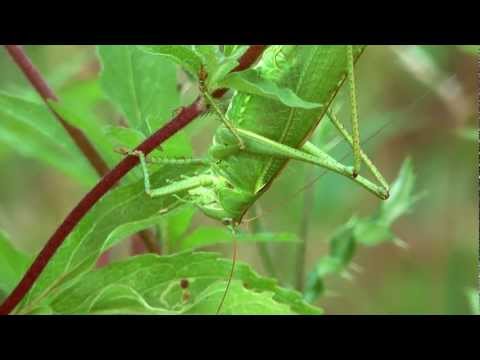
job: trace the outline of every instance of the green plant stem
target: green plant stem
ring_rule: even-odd
[[[265,268],[269,276],[277,278],[274,263],[269,251],[267,243],[259,242],[257,244],[257,249],[262,260],[263,265]],[[252,209],[252,214],[254,218],[251,224],[251,230],[253,234],[259,233],[263,231],[263,227],[259,217],[257,217],[257,208],[258,206],[256,202]]]
[[[302,292],[304,288],[305,274],[305,262],[307,243],[308,233],[310,222],[310,217],[311,209],[314,204],[314,198],[315,194],[314,190],[314,186],[309,186],[304,193],[302,217],[300,227],[300,241],[301,241],[297,247],[296,255],[295,270],[296,273],[295,286],[298,290]],[[307,175],[311,173],[313,171],[309,171]]]

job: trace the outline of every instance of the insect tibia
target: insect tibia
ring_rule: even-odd
[[[149,163],[161,164],[170,165],[203,165],[208,166],[210,163],[208,159],[201,158],[197,158],[177,157],[179,158],[171,157],[152,157],[150,156],[146,158],[146,162]]]

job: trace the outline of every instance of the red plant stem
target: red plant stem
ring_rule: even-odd
[[[7,314],[11,312],[29,290],[40,275],[52,257],[68,235],[79,222],[103,195],[108,191],[129,171],[139,163],[138,157],[134,156],[127,156],[113,169],[102,178],[97,184],[75,207],[68,215],[64,221],[47,242],[18,285],[0,307],[0,315]],[[178,115],[170,122],[156,132],[136,149],[146,154],[148,154],[164,141],[173,135],[188,124],[204,110],[202,101],[198,99],[190,106],[182,109]]]
[[[109,170],[108,166],[99,153],[95,149],[86,136],[81,130],[71,125],[52,108],[47,100],[53,100],[57,102],[58,98],[54,92],[48,85],[38,70],[31,61],[20,45],[4,45],[7,51],[13,60],[21,70],[31,84],[36,90],[52,113],[68,133],[81,151],[96,171],[100,177],[106,174]],[[144,241],[146,250],[156,248],[151,244],[151,240],[146,231],[134,236],[133,242]],[[109,263],[109,252],[107,251],[100,256],[97,265],[100,267]]]
[[[106,174],[109,170],[108,166],[100,155],[81,130],[71,125],[67,122],[49,106],[48,100],[52,100],[57,101],[58,99],[56,95],[44,80],[39,72],[23,50],[21,46],[15,45],[4,45],[7,51],[14,61],[22,71],[32,85],[43,99],[52,112],[71,137],[75,143],[91,164],[99,175],[102,176]]]
[[[231,72],[236,72],[244,70],[248,68],[258,59],[265,49],[267,47],[264,45],[251,45],[239,60],[239,64]],[[211,95],[215,98],[221,98],[229,89],[218,89]]]
[[[10,313],[14,309],[27,293],[41,274],[44,269],[57,250],[74,228],[95,204],[124,176],[140,162],[137,156],[127,156],[113,169],[102,178],[93,189],[89,191],[67,216],[63,222],[50,238],[35,260],[33,262],[19,283],[16,287],[0,307],[0,315],[5,315]],[[134,150],[142,151],[146,155],[147,155],[165,141],[187,125],[201,114],[205,110],[203,100],[199,98],[189,106],[184,108],[169,122],[147,139]],[[247,68],[254,63],[264,50],[265,46],[255,45],[250,47],[241,59],[235,71],[239,71]],[[226,91],[222,89],[213,94],[216,98],[222,96]]]

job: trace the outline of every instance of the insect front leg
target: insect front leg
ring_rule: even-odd
[[[215,177],[210,175],[199,175],[187,178],[165,186],[159,188],[153,189],[151,188],[150,177],[148,170],[146,157],[144,153],[140,151],[133,151],[130,155],[138,156],[141,164],[142,171],[144,175],[144,186],[146,194],[152,197],[167,196],[165,195],[175,194],[187,190],[203,186],[208,186],[213,184],[215,180]]]
[[[156,157],[149,155],[148,157],[144,156],[146,163],[160,164],[169,165],[201,165],[206,166],[210,165],[210,160],[206,158],[180,157]],[[114,150],[123,155],[132,155],[140,157],[140,151],[132,151],[124,147],[120,147]]]
[[[228,130],[234,135],[241,149],[244,149],[244,144],[242,139],[239,135],[238,132],[224,113],[219,107],[216,102],[214,98],[209,94],[205,82],[207,76],[202,68],[199,75],[199,80],[200,84],[199,88],[201,93],[202,93],[204,98],[209,106],[211,106],[220,118],[223,123]]]
[[[225,126],[235,137],[241,149],[244,149],[245,147],[244,143],[238,132],[231,122],[217,105],[215,100],[209,94],[205,92],[204,96],[207,101],[212,107],[217,114],[218,115]]]

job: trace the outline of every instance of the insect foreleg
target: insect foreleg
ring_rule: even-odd
[[[202,165],[206,166],[210,165],[210,160],[206,158],[199,158],[177,157],[154,157],[150,155],[144,159],[148,163],[162,164],[169,165]],[[132,155],[140,157],[139,152],[137,151],[132,151],[124,147],[120,147],[114,150],[123,155]]]
[[[214,183],[216,179],[213,175],[201,175],[195,176],[182,180],[176,182],[156,189],[151,189],[150,178],[148,170],[147,163],[145,156],[141,151],[135,151],[131,154],[139,157],[142,169],[144,176],[144,183],[145,191],[148,195],[152,197],[156,197],[168,195],[195,188],[202,186],[206,186],[210,185]]]
[[[236,138],[241,149],[245,148],[244,147],[244,144],[242,139],[239,135],[237,131],[230,121],[218,106],[215,101],[208,92],[205,91],[203,94],[208,103],[211,105],[214,110],[218,115],[225,126],[235,137]]]
[[[201,165],[206,166],[210,165],[210,161],[208,159],[200,158],[177,158],[159,157],[155,157],[149,156],[146,159],[147,164],[148,163],[162,164],[171,165]]]

